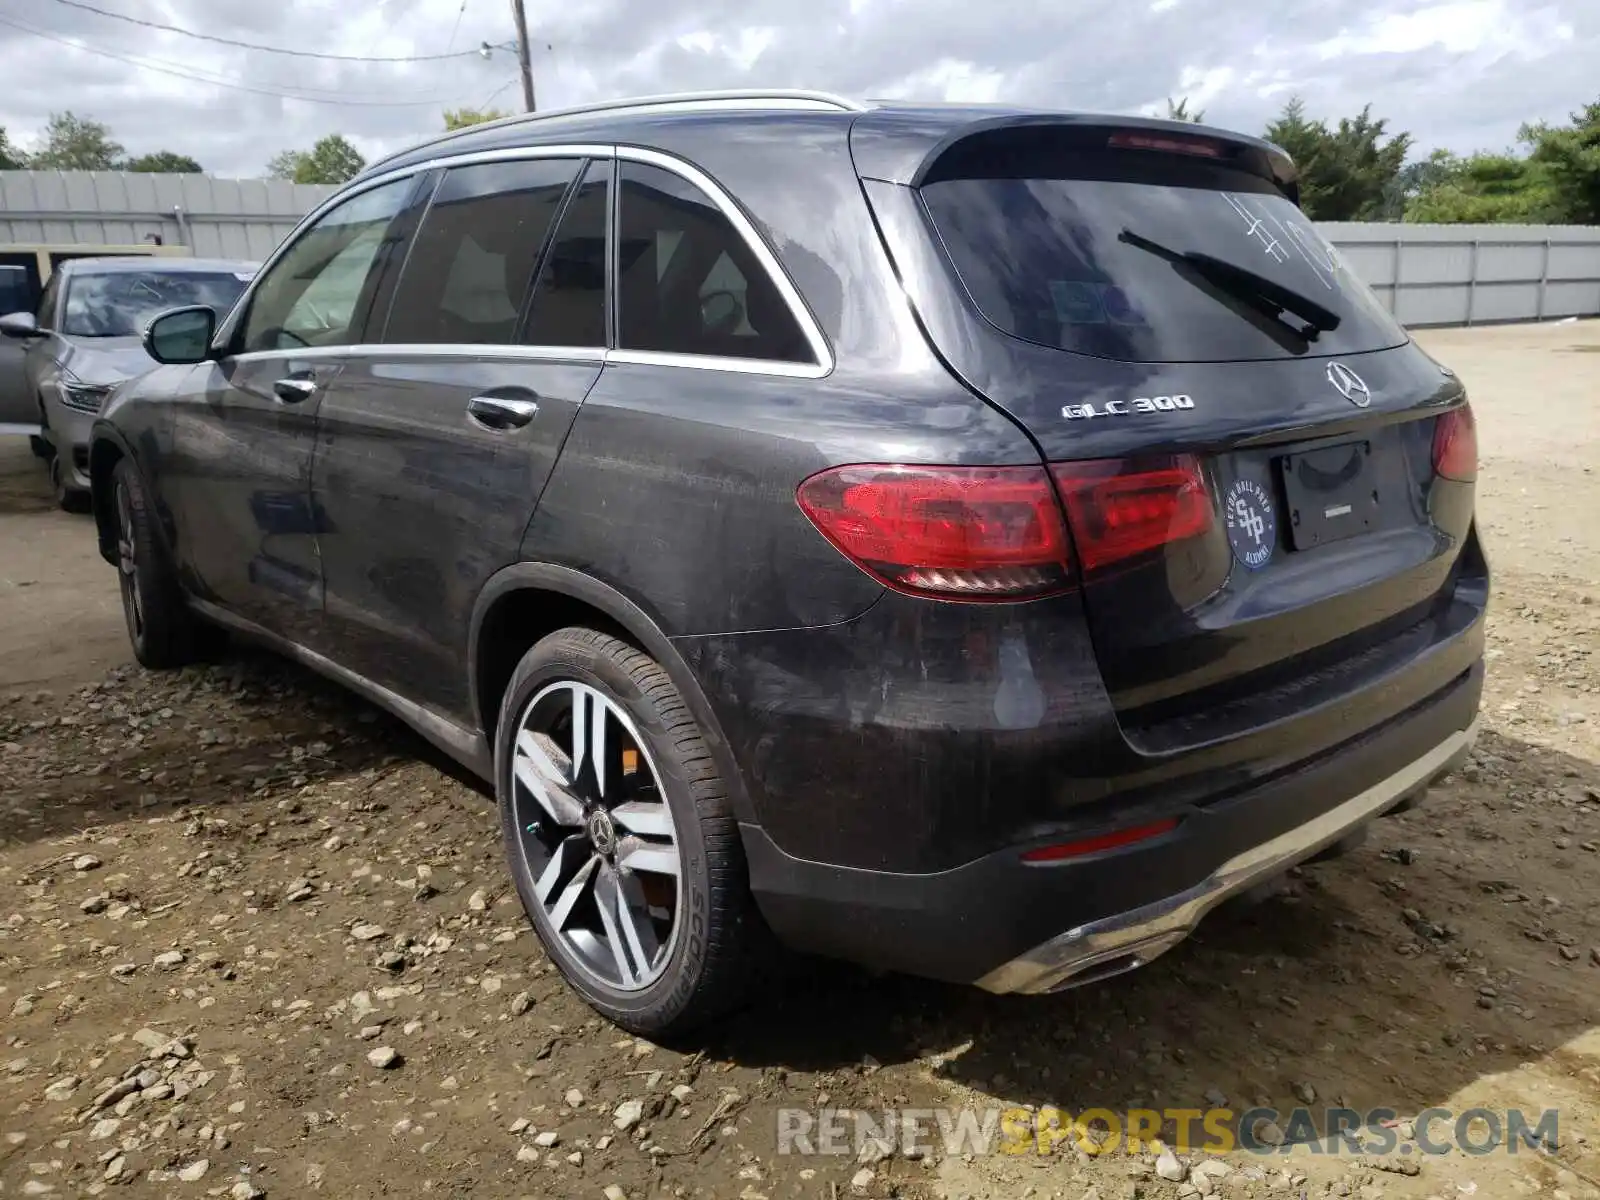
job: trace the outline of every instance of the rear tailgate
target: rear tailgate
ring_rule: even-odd
[[[1061,482],[1083,577],[1086,611],[1103,676],[1131,743],[1151,752],[1177,751],[1262,729],[1369,683],[1476,613],[1452,603],[1472,520],[1471,467],[1436,468],[1436,442],[1464,461],[1472,433],[1460,382],[1419,350],[1274,181],[1232,160],[1226,140],[1200,138],[1201,153],[1116,145],[1116,129],[992,129],[953,145],[909,187],[863,181],[933,341],[959,375],[1029,430]],[[1159,489],[1192,474],[1205,519],[1186,518]],[[1151,491],[1106,499],[1107,476],[1149,481]]]

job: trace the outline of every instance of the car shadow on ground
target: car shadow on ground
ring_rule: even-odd
[[[150,672],[136,666],[116,669],[106,680],[61,698],[17,696],[0,703],[0,744],[5,744],[8,785],[0,801],[0,847],[14,846],[128,818],[158,817],[182,809],[223,809],[246,800],[289,797],[302,790],[402,760],[422,760],[482,795],[487,791],[480,782],[394,718],[300,665],[244,645],[233,645],[215,661],[172,672]]]
[[[1345,857],[1298,869],[1280,894],[1258,902],[1233,902],[1212,912],[1194,937],[1142,970],[1047,997],[1004,997],[829,964],[805,964],[777,995],[727,1023],[708,1052],[744,1065],[851,1072],[910,1062],[943,1103],[1051,1106],[1064,1111],[1194,1108],[1308,1110],[1295,1141],[1328,1134],[1328,1108],[1418,1112],[1491,1075],[1542,1058],[1600,1023],[1600,953],[1578,937],[1592,905],[1594,856],[1573,848],[1563,869],[1542,859],[1550,838],[1514,844],[1492,832],[1511,783],[1451,779],[1437,786],[1419,810],[1375,823],[1366,845]],[[1484,741],[1496,759],[1516,762],[1522,786],[1530,779],[1600,784],[1600,767],[1548,749],[1490,735]],[[1591,818],[1583,802],[1567,800],[1583,819]],[[1550,894],[1570,890],[1566,909]]]

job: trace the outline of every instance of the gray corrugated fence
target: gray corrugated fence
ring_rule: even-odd
[[[138,246],[152,233],[160,235],[164,244],[187,246],[195,256],[258,259],[266,258],[302,216],[335,189],[273,180],[234,180],[195,175],[108,172],[0,171],[0,245],[52,243]]]
[[[1323,223],[1319,227],[1406,326],[1423,327],[1600,315],[1600,226],[1422,225],[1371,223]],[[335,189],[273,180],[229,180],[200,175],[22,171],[0,173],[0,244],[74,243],[137,245],[156,232],[167,246],[186,245],[195,255],[264,259],[302,216]]]
[[[1362,277],[1407,327],[1448,326],[1600,315],[1600,226],[1426,225],[1374,223],[1322,223],[1317,227],[1339,249],[1354,272]]]

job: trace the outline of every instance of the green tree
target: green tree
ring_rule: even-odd
[[[78,116],[70,112],[52,113],[46,125],[44,148],[32,157],[31,164],[36,169],[59,170],[114,170],[123,157],[123,147],[111,138],[108,127],[101,123]]]
[[[350,142],[340,134],[330,134],[319,140],[310,151],[285,151],[275,156],[268,164],[268,174],[272,177],[304,184],[340,184],[355,176],[366,166],[365,160]]]
[[[27,156],[10,142],[8,134],[4,127],[0,127],[0,170],[17,170],[26,169],[28,165]]]
[[[203,173],[203,168],[194,158],[171,151],[162,150],[131,158],[121,165],[123,170],[139,173],[185,173],[198,174]]]
[[[443,114],[446,131],[453,131],[490,121],[501,119],[511,114],[496,109],[480,110],[468,108],[461,108],[452,110],[445,110]]]
[[[1551,186],[1550,173],[1543,165],[1511,152],[1479,153],[1464,157],[1437,150],[1423,163],[1412,165],[1426,169],[1412,174],[1420,183],[1404,201],[1404,221],[1416,223],[1541,223],[1560,219],[1559,206]]]
[[[1565,127],[1554,127],[1542,123],[1523,126],[1521,139],[1531,146],[1530,162],[1545,172],[1559,220],[1571,223],[1600,224],[1600,100],[1572,115],[1572,125]]]
[[[1325,122],[1308,118],[1301,98],[1291,97],[1280,116],[1267,127],[1264,136],[1287,151],[1299,167],[1302,207],[1311,219],[1326,221],[1370,220],[1399,215],[1393,204],[1394,186],[1412,142],[1409,134],[1401,133],[1385,139],[1387,121],[1372,118],[1369,105],[1353,118],[1343,118],[1331,130]]]
[[[1188,98],[1184,97],[1175,103],[1169,96],[1167,100],[1167,119],[1195,123],[1202,123],[1204,118],[1204,110],[1188,111]]]

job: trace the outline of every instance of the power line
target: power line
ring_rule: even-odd
[[[432,107],[459,102],[463,97],[400,101],[360,100],[309,95],[225,81],[97,48],[32,27],[0,15],[0,23],[19,30],[80,51],[182,79],[249,93],[309,103],[316,103],[350,107]]]
[[[467,0],[461,0],[460,6],[457,13],[447,45],[446,50],[447,54],[453,50],[454,42],[459,32],[460,25],[466,8]]]
[[[492,92],[482,103],[477,106],[477,111],[482,112],[488,111],[492,103],[504,92],[509,88],[518,83],[520,77],[514,76],[504,82]]]
[[[405,63],[434,61],[475,56],[479,51],[471,50],[421,55],[392,57],[332,54],[276,47],[200,33],[176,26],[164,24],[105,10],[78,0],[53,0],[58,4],[141,27],[172,33],[195,39],[233,47],[290,56],[335,61],[381,63]]]

